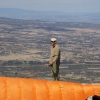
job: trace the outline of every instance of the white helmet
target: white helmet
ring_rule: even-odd
[[[58,40],[55,38],[51,38],[52,43],[53,42]]]
[[[92,100],[92,96],[90,96],[86,99],[88,100]]]

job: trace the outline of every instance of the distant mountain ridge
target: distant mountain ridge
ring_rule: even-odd
[[[23,16],[33,16],[33,15],[36,15],[39,16],[39,15],[42,15],[43,16],[43,15],[55,15],[55,14],[62,14],[63,12],[58,12],[58,11],[34,11],[34,10],[24,10],[24,9],[18,9],[18,8],[0,8],[0,17],[10,17],[11,18],[15,17],[15,18],[18,17],[19,20],[19,17],[21,17],[22,16],[23,17]],[[19,16],[19,17],[18,16]]]
[[[78,22],[93,22],[100,23],[100,13],[69,13],[65,12],[51,11],[41,11],[27,10],[15,8],[0,8],[0,17],[12,18],[17,19],[33,20],[52,21],[64,21],[75,22],[73,21]]]
[[[16,8],[0,8],[0,13],[9,13],[7,14],[11,13],[10,14],[14,13],[15,14],[19,14],[23,13],[24,15],[24,13],[37,14],[53,14],[57,13],[55,14],[59,13],[63,13],[64,12],[54,11],[39,11],[31,10],[27,10]]]

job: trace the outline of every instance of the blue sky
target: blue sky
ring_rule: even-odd
[[[100,12],[100,0],[0,0],[0,8],[18,8],[30,10],[43,11],[55,11],[70,12],[72,13],[75,12],[73,13],[78,12]]]

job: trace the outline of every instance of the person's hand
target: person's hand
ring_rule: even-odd
[[[49,66],[52,66],[53,64],[53,62],[51,62],[50,61]]]

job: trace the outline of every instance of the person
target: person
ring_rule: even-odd
[[[60,79],[59,70],[60,61],[60,57],[61,51],[60,53],[60,48],[57,43],[57,39],[55,38],[51,38],[51,46],[52,44],[51,48],[51,52],[50,57],[49,66],[51,67],[51,71],[53,79],[54,80],[59,80]]]
[[[85,100],[100,100],[100,96],[96,95],[92,95],[94,96],[90,96]]]

